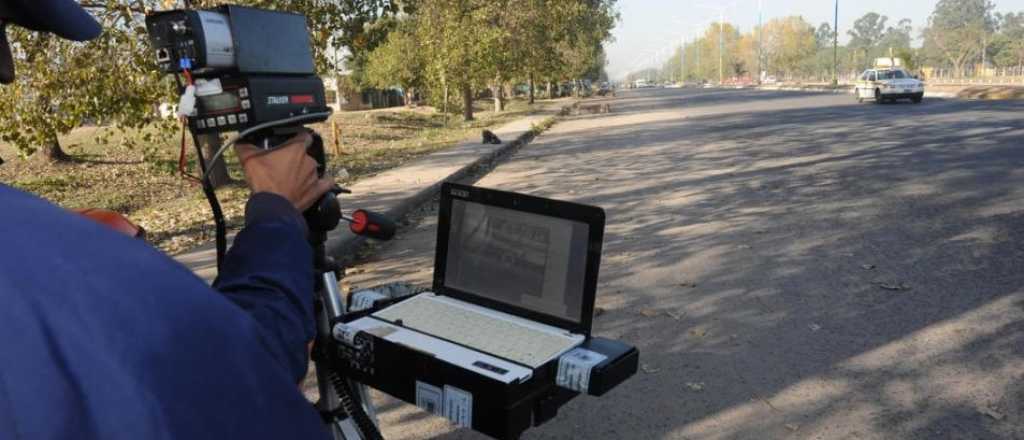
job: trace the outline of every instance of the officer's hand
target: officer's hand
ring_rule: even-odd
[[[248,185],[253,193],[266,192],[277,194],[289,200],[301,212],[311,206],[334,185],[333,181],[327,178],[318,179],[316,171],[317,164],[314,159],[306,154],[306,149],[313,143],[310,133],[301,133],[288,141],[282,146],[269,151],[246,144],[237,144],[235,149],[244,170]]]

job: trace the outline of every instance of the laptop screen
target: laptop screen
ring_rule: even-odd
[[[457,199],[452,201],[445,270],[445,286],[503,303],[580,323],[584,290],[589,231],[587,223],[514,210]]]

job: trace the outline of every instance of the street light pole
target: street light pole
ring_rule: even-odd
[[[838,63],[838,14],[839,8],[838,1],[840,0],[835,0],[834,30],[834,47],[833,74],[832,83],[833,87],[838,85],[837,69]]]
[[[685,84],[685,75],[686,71],[685,67],[686,55],[686,38],[681,36],[680,59],[680,84],[681,86]]]
[[[763,60],[763,5],[762,0],[758,0],[758,61],[757,84],[761,84],[763,68],[762,64]]]
[[[720,30],[719,35],[719,83],[720,87],[723,84],[724,80],[723,62],[724,42],[723,36],[724,34],[724,11],[720,12],[719,29]]]

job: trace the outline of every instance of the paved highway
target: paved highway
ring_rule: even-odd
[[[594,333],[632,342],[641,349],[642,372],[603,399],[579,398],[563,409],[557,420],[525,433],[528,439],[755,439],[778,438],[869,439],[1024,439],[1024,101],[926,100],[924,104],[858,105],[851,96],[794,92],[653,89],[621,93],[609,102],[612,112],[564,120],[476,184],[604,206],[609,214]],[[429,285],[434,245],[434,214],[428,208],[398,240],[379,247],[357,267],[350,282],[364,286],[401,279]],[[483,438],[402,404],[382,397],[384,432],[388,439],[442,438],[453,439]]]

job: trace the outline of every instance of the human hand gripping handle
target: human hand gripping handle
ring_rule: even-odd
[[[307,149],[314,143],[311,133],[303,132],[286,141],[282,146],[272,149],[263,149],[247,144],[239,144],[234,147],[244,171],[247,183],[253,194],[264,192],[276,194],[285,198],[299,211],[304,211],[315,203],[326,193],[334,187],[334,182],[327,176],[319,177],[317,173],[317,162],[307,154]]]

